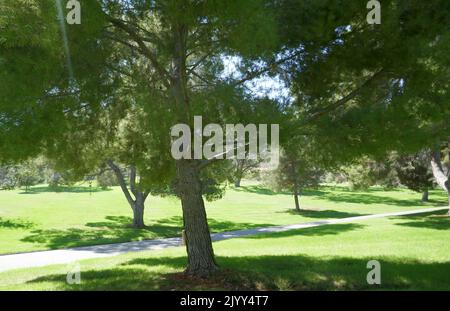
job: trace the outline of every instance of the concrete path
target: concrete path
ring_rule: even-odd
[[[110,244],[55,250],[33,252],[7,255],[0,255],[0,272],[13,269],[44,266],[56,264],[65,264],[85,259],[99,258],[113,256],[130,252],[153,250],[162,249],[170,247],[176,247],[181,245],[181,238],[166,238],[155,240],[146,240],[133,242]],[[280,232],[297,229],[301,229],[315,227],[325,225],[353,222],[362,220],[394,216],[399,216],[416,214],[437,211],[448,209],[448,207],[438,207],[399,212],[360,216],[337,219],[333,219],[289,225],[285,225],[235,231],[216,233],[211,235],[213,241],[218,241],[228,239],[260,234]]]

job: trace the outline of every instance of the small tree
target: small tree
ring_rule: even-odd
[[[247,174],[248,174],[254,171],[259,167],[261,161],[248,159],[247,158],[245,159],[235,159],[233,162],[233,169],[231,174],[231,178],[234,183],[235,187],[240,187],[242,178]]]
[[[374,185],[379,185],[389,189],[396,187],[399,183],[398,178],[393,163],[393,156],[390,155],[381,160],[379,159],[375,160],[368,157],[363,157],[357,160],[353,164],[343,167],[342,169],[352,189],[357,190],[365,190]]]
[[[433,187],[433,175],[430,169],[430,157],[424,151],[415,155],[410,156],[400,157],[396,162],[396,169],[397,175],[402,185],[406,186],[409,189],[417,192],[422,193],[422,201],[427,202],[429,194],[428,190]]]
[[[109,170],[107,170],[96,176],[98,186],[102,188],[104,190],[108,189],[110,187],[114,186],[118,186],[117,178],[113,171]]]
[[[5,190],[11,190],[17,187],[17,176],[18,166],[11,165],[13,166],[8,166],[0,167],[0,189]]]
[[[274,175],[275,188],[278,190],[286,190],[291,191],[294,197],[295,207],[296,211],[300,212],[300,206],[299,197],[301,196],[302,190],[307,187],[317,187],[323,174],[322,170],[318,169],[312,159],[308,158],[304,152],[305,150],[306,144],[292,144],[285,148],[280,158],[280,163],[277,169],[275,170]]]
[[[17,185],[20,187],[25,187],[26,191],[27,192],[28,192],[30,187],[35,185],[38,184],[41,178],[39,175],[39,171],[37,167],[31,161],[19,166],[17,173]]]

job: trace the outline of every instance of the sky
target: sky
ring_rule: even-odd
[[[279,76],[271,77],[267,75],[263,75],[259,77],[246,82],[244,85],[248,92],[252,95],[256,97],[267,97],[273,100],[287,101],[291,101],[292,99],[290,95],[289,89],[284,82]],[[239,70],[239,66],[241,59],[237,56],[224,56],[222,58],[224,65],[224,70],[221,76],[224,79],[228,78],[239,79],[240,77]]]

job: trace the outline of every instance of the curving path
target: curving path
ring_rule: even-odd
[[[101,245],[55,250],[42,251],[25,253],[6,255],[0,255],[0,272],[14,269],[44,266],[56,264],[66,264],[80,260],[113,256],[130,252],[164,249],[164,248],[181,246],[181,237],[152,240],[147,240],[131,242]],[[261,228],[215,233],[211,235],[213,241],[218,241],[233,238],[237,238],[252,235],[287,231],[289,230],[309,228],[325,225],[353,222],[362,220],[387,217],[392,216],[399,216],[416,214],[444,210],[448,209],[448,207],[438,207],[399,212],[359,216],[337,219],[333,219],[289,225],[284,225]]]

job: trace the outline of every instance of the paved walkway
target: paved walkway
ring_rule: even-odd
[[[57,250],[42,251],[16,254],[6,255],[0,255],[0,272],[13,269],[43,266],[57,264],[65,264],[76,261],[86,259],[107,257],[132,252],[162,249],[170,247],[176,247],[181,245],[181,237],[152,240],[147,240],[132,242],[100,245]],[[311,222],[289,225],[285,225],[235,231],[216,233],[211,235],[213,241],[218,241],[227,239],[267,233],[283,232],[289,230],[309,228],[325,225],[353,222],[362,220],[394,216],[400,216],[430,212],[448,209],[448,207],[438,207],[399,212],[360,216]]]

